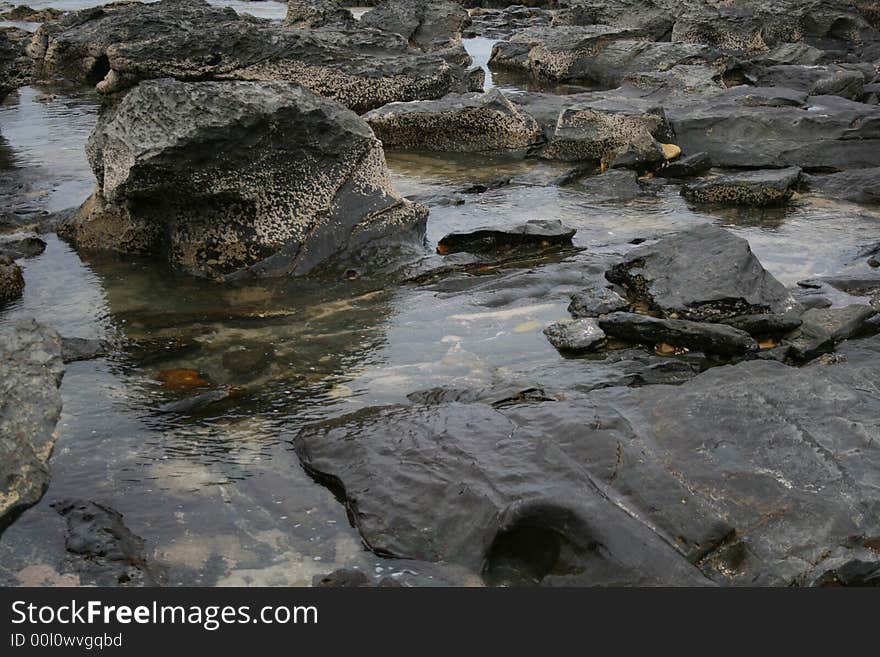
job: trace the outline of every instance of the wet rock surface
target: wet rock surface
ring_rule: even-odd
[[[467,12],[459,3],[448,0],[382,0],[376,7],[363,15],[359,21],[362,25],[398,34],[404,37],[412,46],[424,51],[441,50],[461,45],[461,32],[471,22]]]
[[[39,501],[49,484],[49,460],[56,440],[55,427],[61,413],[61,397],[58,390],[64,370],[61,357],[61,344],[57,333],[32,321],[25,321],[13,326],[0,328],[0,417],[0,518],[0,533],[22,512]]]
[[[165,80],[146,82],[127,95],[117,108],[103,115],[89,142],[88,155],[98,181],[97,190],[63,231],[79,248],[139,253],[165,253],[171,263],[192,274],[215,278],[304,274],[334,258],[372,247],[421,243],[427,210],[395,196],[388,180],[382,148],[366,124],[344,107],[288,83],[217,82],[189,83]]]
[[[489,227],[476,229],[472,231],[448,234],[439,241],[438,250],[441,254],[451,254],[464,251],[474,253],[495,252],[504,249],[512,249],[535,248],[570,245],[576,231],[566,226],[557,220],[534,220],[508,230],[496,229]]]
[[[681,194],[691,202],[722,205],[769,206],[784,205],[791,197],[800,178],[801,172],[800,168],[792,167],[787,169],[759,171],[715,177],[705,181],[685,184],[682,188]]]
[[[22,295],[25,284],[21,269],[15,261],[7,255],[0,255],[0,304],[5,304],[18,298]]]
[[[544,329],[544,333],[554,347],[563,352],[574,352],[595,351],[604,344],[606,335],[595,320],[586,318],[552,324]]]

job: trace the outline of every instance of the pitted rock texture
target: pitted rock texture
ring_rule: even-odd
[[[56,439],[55,427],[61,412],[61,397],[58,389],[64,372],[60,338],[54,331],[31,320],[26,320],[16,325],[0,328],[0,533],[4,530],[20,513],[40,500],[48,485],[50,476],[48,461],[52,453]]]
[[[60,76],[96,86],[100,92],[111,93],[131,87],[141,80],[168,77],[184,80],[280,80],[296,82],[318,94],[335,99],[360,113],[391,102],[438,98],[452,91],[467,91],[467,72],[438,55],[413,50],[400,35],[362,27],[331,26],[320,29],[296,29],[236,13],[233,9],[213,7],[202,0],[162,0],[154,4],[134,4],[108,8],[94,8],[72,13],[56,22],[44,24],[35,32],[27,52],[36,61],[39,74],[45,77]]]
[[[364,26],[375,28],[401,35],[414,47],[425,51],[440,50],[461,45],[462,31],[471,22],[468,13],[459,3],[448,0],[382,0],[376,7],[362,16],[359,22]]]
[[[698,203],[724,205],[755,206],[761,207],[785,205],[793,195],[794,188],[800,179],[801,169],[796,166],[784,169],[765,170],[720,176],[707,180],[687,184],[682,187],[681,193],[687,200]]]
[[[86,149],[98,183],[96,191],[61,232],[81,248],[160,254],[187,273],[218,279],[304,274],[327,262],[369,248],[422,245],[427,209],[397,197],[389,182],[382,148],[367,124],[346,108],[288,82],[187,82],[160,80],[141,83],[114,108],[103,113]]]
[[[798,307],[788,290],[766,270],[752,252],[748,242],[717,226],[706,224],[662,239],[655,243],[641,246],[628,253],[622,262],[612,267],[605,275],[608,280],[624,287],[632,298],[646,304],[667,318],[714,322],[743,315],[772,313],[784,314]]]
[[[33,64],[27,56],[25,50],[30,35],[23,30],[15,28],[0,28],[0,101],[10,92],[29,83],[33,75]]]
[[[487,93],[451,94],[439,100],[404,103],[393,103],[369,112],[363,117],[386,148],[454,152],[479,152],[527,149],[541,139],[541,131],[536,121],[518,109],[496,88]]]
[[[877,440],[880,398],[873,383],[879,360],[876,350],[842,364],[799,370],[775,362],[753,361],[711,370],[679,386],[602,389],[574,399],[497,408],[476,404],[413,405],[371,409],[304,429],[293,441],[298,454],[310,472],[340,493],[367,545],[380,554],[455,563],[481,569],[488,582],[511,580],[515,583],[576,584],[715,583],[729,585],[799,585],[817,583],[822,574],[853,569],[843,564],[868,561],[876,570],[880,557],[865,549],[880,532],[875,475],[880,459]]]
[[[330,25],[353,26],[355,21],[352,13],[343,7],[341,0],[288,0],[288,8],[284,24],[288,26],[299,28],[315,28]]]
[[[23,292],[25,284],[21,269],[17,263],[8,255],[0,255],[0,306],[19,298]]]

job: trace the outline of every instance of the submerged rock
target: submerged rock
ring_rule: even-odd
[[[107,355],[111,351],[112,346],[109,342],[105,340],[74,337],[61,337],[62,349],[62,356],[65,363],[90,360]]]
[[[641,246],[630,252],[624,260],[606,273],[608,281],[624,286],[631,298],[640,300],[669,318],[716,322],[741,315],[770,313],[783,314],[795,308],[796,303],[784,286],[763,268],[752,252],[747,241],[711,224],[706,224],[662,239],[656,243]]]
[[[183,80],[279,80],[296,82],[318,94],[332,98],[361,113],[390,102],[442,97],[448,92],[466,90],[466,72],[437,54],[422,53],[410,47],[401,36],[360,26],[349,29],[335,25],[319,29],[296,29],[237,13],[231,8],[213,7],[203,0],[164,0],[150,4],[131,4],[72,12],[57,22],[44,24],[34,35],[27,51],[44,77],[58,76],[93,85],[104,94],[126,89],[145,79],[171,77]]]
[[[87,500],[65,500],[52,505],[67,521],[67,531],[65,545],[67,552],[74,556],[70,564],[79,575],[81,579],[98,586],[155,586],[157,582],[146,558],[144,540],[130,531],[123,522],[123,516],[112,508]]]
[[[98,182],[96,191],[61,232],[81,248],[162,254],[173,264],[189,273],[218,279],[305,274],[331,260],[369,249],[422,245],[427,209],[397,197],[389,183],[382,147],[367,125],[352,112],[291,83],[225,82],[190,83],[162,80],[145,82],[126,95],[118,107],[103,114],[86,148]]]
[[[549,342],[557,349],[564,352],[573,352],[594,351],[605,344],[605,334],[594,319],[586,318],[571,321],[559,322],[547,326],[543,331]]]
[[[616,312],[599,318],[599,325],[606,334],[624,341],[652,346],[663,344],[708,354],[728,357],[741,356],[757,351],[758,346],[748,333],[727,325],[677,320],[659,319],[640,314]]]
[[[28,319],[16,325],[0,328],[0,534],[22,512],[39,501],[48,486],[50,474],[48,464],[56,439],[55,428],[61,412],[61,399],[59,388],[63,374],[60,339],[54,331]]]
[[[310,472],[340,493],[366,544],[378,554],[463,564],[481,570],[488,583],[598,584],[705,583],[763,585],[800,584],[832,555],[828,569],[864,555],[852,537],[880,536],[875,474],[880,462],[880,448],[873,439],[880,403],[874,384],[879,353],[845,363],[803,370],[768,361],[753,361],[712,369],[681,385],[602,389],[574,399],[496,409],[480,403],[378,407],[306,428],[293,441],[298,455]]]
[[[21,269],[8,255],[0,255],[0,305],[4,304],[19,298],[23,292],[25,284]]]
[[[360,20],[361,25],[400,34],[413,46],[425,51],[438,50],[461,45],[461,31],[471,22],[467,12],[459,3],[448,0],[381,0],[375,8],[363,14]]]
[[[474,253],[490,252],[507,248],[535,248],[570,245],[576,230],[567,227],[557,220],[532,220],[509,229],[485,227],[476,229],[472,231],[451,233],[442,238],[438,245],[438,251],[442,254],[450,254],[464,251]]]
[[[437,101],[418,101],[407,103],[393,103],[369,112],[363,117],[386,148],[454,152],[478,152],[512,150],[525,150],[540,140],[541,132],[535,120],[518,109],[497,88],[485,93],[451,94]]]
[[[762,207],[782,205],[789,201],[800,178],[801,170],[797,166],[784,169],[764,170],[718,176],[707,180],[684,185],[680,193],[689,201],[699,203],[725,205],[754,206]]]

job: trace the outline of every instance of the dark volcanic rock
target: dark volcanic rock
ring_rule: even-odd
[[[684,178],[700,175],[708,171],[712,167],[711,159],[707,153],[695,153],[695,154],[680,158],[657,170],[655,175],[665,178]]]
[[[801,174],[800,168],[793,167],[784,169],[765,170],[730,174],[684,185],[680,193],[690,202],[725,205],[755,206],[762,207],[783,205],[790,199]]]
[[[297,82],[318,94],[335,99],[360,113],[391,102],[441,97],[449,92],[466,90],[465,70],[450,64],[440,55],[414,51],[401,36],[359,26],[349,29],[337,26],[318,29],[295,29],[237,13],[233,9],[213,7],[202,0],[162,0],[154,4],[136,4],[72,12],[57,22],[44,24],[33,37],[27,51],[44,77],[60,75],[76,81],[96,85],[99,92],[110,93],[125,89],[144,79],[172,77],[184,80],[281,80]]]
[[[126,95],[118,107],[103,114],[87,145],[88,156],[98,181],[97,190],[62,232],[81,248],[164,254],[171,263],[192,274],[216,278],[304,274],[329,261],[367,249],[422,245],[427,209],[397,197],[389,183],[382,147],[368,126],[351,111],[287,82],[186,82],[162,80],[145,82]]]
[[[153,586],[157,583],[146,559],[143,539],[131,532],[123,522],[123,516],[109,507],[86,500],[65,500],[51,505],[67,520],[66,551],[77,556],[70,561],[82,579],[100,586]]]
[[[793,331],[801,326],[802,321],[796,310],[785,314],[762,314],[744,315],[723,320],[722,322],[756,337],[779,336]]]
[[[577,230],[566,227],[559,220],[533,220],[509,229],[479,228],[472,231],[451,233],[442,238],[438,245],[438,253],[449,254],[464,251],[475,253],[490,252],[507,248],[538,248],[552,246],[569,245]]]
[[[0,256],[5,256],[13,259],[34,257],[43,253],[46,247],[46,243],[41,239],[37,237],[23,237],[25,238],[0,239]]]
[[[878,313],[874,307],[862,305],[852,305],[842,308],[809,309],[802,316],[801,335],[791,341],[791,353],[797,360],[808,360],[833,350],[836,344],[859,334],[866,326],[868,321]]]
[[[16,325],[0,328],[0,533],[21,513],[40,500],[49,483],[48,462],[56,440],[55,429],[61,410],[61,398],[58,390],[63,374],[60,339],[54,331],[29,320]]]
[[[564,352],[579,352],[596,350],[605,343],[605,334],[594,319],[586,318],[571,321],[559,322],[547,326],[543,331],[549,342],[557,349]]]
[[[748,333],[727,325],[695,322],[684,320],[659,319],[639,314],[618,312],[598,318],[599,325],[606,334],[624,341],[652,346],[663,343],[713,355],[728,356],[740,356],[757,351],[758,345]]]
[[[575,184],[575,188],[591,196],[592,200],[607,202],[627,202],[645,195],[649,192],[639,182],[637,172],[630,170],[611,170],[598,175],[587,176],[578,178]]]
[[[553,20],[553,25],[607,25],[635,30],[653,40],[668,38],[676,19],[681,12],[672,3],[652,0],[567,0],[566,7],[560,10]]]
[[[360,20],[361,25],[400,34],[414,47],[427,51],[443,49],[461,45],[461,32],[470,22],[467,11],[458,3],[447,0],[382,0],[374,9],[364,14]]]
[[[805,176],[805,183],[809,190],[829,197],[866,204],[880,204],[880,167],[874,167],[836,173],[827,175]]]
[[[393,103],[369,112],[363,117],[386,148],[456,152],[477,152],[527,149],[541,139],[541,132],[535,120],[522,112],[496,88],[486,93],[451,94],[437,101],[418,101],[407,103]]]
[[[626,288],[631,297],[642,301],[669,318],[716,322],[741,315],[770,313],[783,314],[795,308],[796,303],[784,286],[765,270],[752,252],[747,241],[711,224],[706,224],[665,238],[654,244],[643,245],[630,252],[624,260],[606,273],[607,279]]]
[[[33,75],[33,64],[27,56],[25,50],[27,39],[30,35],[25,31],[14,28],[0,28],[0,101],[10,92],[29,83]]]
[[[356,24],[351,12],[343,7],[341,0],[288,0],[288,8],[284,24],[288,26],[299,28],[316,28],[332,25],[352,27]]]
[[[571,584],[701,583],[691,564],[717,583],[758,586],[806,583],[809,575],[864,556],[864,547],[853,546],[853,537],[880,536],[880,508],[875,485],[880,449],[875,439],[880,403],[875,384],[879,355],[839,364],[803,370],[764,360],[713,369],[682,385],[603,389],[572,400],[522,405],[501,410],[478,404],[390,407],[367,410],[305,429],[293,441],[298,454],[311,473],[340,492],[365,543],[378,553],[481,567],[488,582]]]
[[[568,310],[575,318],[596,317],[610,313],[628,309],[631,304],[610,288],[600,288],[592,289],[572,295]]]
[[[8,256],[4,255],[0,255],[0,305],[19,298],[23,292],[25,283],[20,267]]]
[[[63,362],[67,363],[79,361],[89,360],[107,355],[111,351],[112,346],[109,342],[105,340],[74,337],[61,337]]]
[[[666,116],[676,136],[676,143],[687,153],[706,152],[716,167],[766,167],[797,166],[810,169],[842,169],[880,166],[880,107],[851,101],[837,96],[810,97],[803,105],[779,104],[777,91],[744,86],[734,88],[710,98],[695,98],[688,102],[666,106]]]

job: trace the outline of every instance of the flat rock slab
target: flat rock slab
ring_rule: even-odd
[[[786,585],[819,582],[854,561],[880,562],[865,546],[866,538],[880,536],[880,499],[875,495],[880,457],[880,396],[876,391],[877,353],[869,352],[846,363],[800,370],[774,362],[752,361],[711,370],[682,385],[603,389],[569,401],[524,404],[500,410],[476,403],[373,408],[304,429],[294,440],[296,451],[310,472],[339,491],[367,545],[381,555],[457,563],[482,571],[486,581],[553,584],[721,584]]]
[[[770,313],[783,315],[798,306],[784,286],[764,269],[752,252],[747,241],[717,226],[706,224],[662,239],[656,243],[643,245],[630,252],[620,264],[616,265],[606,273],[607,280],[625,287],[631,298],[640,300],[662,313],[667,318],[714,322],[741,315]]]
[[[337,258],[344,258],[366,250],[405,247],[421,249],[428,209],[400,198],[391,187],[382,147],[366,123],[341,105],[288,82],[184,82],[169,79],[144,81],[117,105],[103,113],[88,142],[87,153],[98,183],[96,191],[61,232],[81,249],[160,254],[185,272],[219,280],[258,276],[302,275]]]
[[[866,323],[878,313],[877,309],[866,305],[852,305],[841,308],[812,308],[803,313],[799,336],[791,341],[792,354],[798,359],[807,360],[831,351],[836,344],[857,335],[866,328]]]
[[[695,322],[684,320],[659,319],[639,314],[618,312],[601,317],[598,321],[599,325],[606,334],[624,341],[654,346],[663,343],[709,354],[730,357],[741,356],[758,351],[758,345],[748,333],[727,325]]]
[[[785,169],[756,171],[719,176],[708,180],[685,184],[680,191],[687,200],[697,203],[723,205],[752,206],[762,207],[783,205],[789,201],[800,178],[801,169],[797,167],[790,167]]]
[[[64,370],[61,353],[61,340],[55,332],[28,319],[16,325],[0,328],[0,532],[6,528],[20,513],[40,500],[48,485],[50,476],[48,464],[56,439],[55,427],[61,412],[61,399],[59,388]]]
[[[450,94],[439,100],[389,104],[368,113],[363,117],[386,148],[450,152],[487,152],[511,150],[525,150],[540,140],[541,131],[535,119],[521,111],[498,90],[494,89],[486,93]]]
[[[474,253],[492,252],[500,249],[511,248],[559,246],[570,245],[576,230],[567,227],[558,220],[533,220],[509,229],[485,227],[466,232],[457,232],[448,234],[439,241],[438,252],[448,254],[464,251]]]
[[[872,168],[859,169],[826,175],[805,176],[805,183],[809,190],[815,193],[832,198],[866,204],[880,204],[880,167],[870,167]]]

